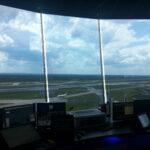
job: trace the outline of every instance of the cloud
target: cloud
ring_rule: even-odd
[[[10,28],[15,29],[13,30],[17,29],[16,30],[28,33],[28,37],[24,37],[27,38],[29,38],[29,50],[39,52],[41,52],[41,37],[40,20],[40,14],[31,12],[24,11],[20,10],[22,11],[19,11],[15,18],[10,20],[8,24]]]
[[[51,42],[47,42],[48,58],[52,61],[48,61],[52,68],[53,72],[66,73],[70,72],[77,73],[98,73],[99,65],[100,65],[99,56],[97,22],[96,20],[85,19],[73,18],[74,17],[67,18],[58,16],[54,16],[46,15],[45,24],[46,24],[45,32],[46,34],[46,40]],[[140,37],[138,34],[139,30],[135,29],[135,24],[137,25],[140,21],[132,20],[103,20],[102,23],[103,48],[106,68],[106,73],[111,74],[117,74],[118,70],[122,67],[122,74],[124,69],[127,74],[133,74],[132,69],[129,69],[129,66],[135,67],[139,66],[138,69],[142,66],[147,66],[148,61],[149,57],[149,49],[150,45],[146,43],[150,42],[150,36],[147,34]],[[139,74],[136,68],[134,74]],[[116,72],[112,71],[116,69]],[[49,21],[46,21],[48,19],[49,17]],[[119,73],[121,74],[120,70]]]
[[[46,42],[47,55],[48,59],[48,63],[49,73],[59,73],[66,74],[64,73],[70,74],[68,73],[77,74],[93,74],[98,73],[99,75],[99,55],[98,44],[97,21],[95,20],[77,18],[71,17],[67,17],[48,15],[44,15],[45,36]]]
[[[73,40],[72,40],[68,42],[68,46],[75,48],[80,48],[78,49],[85,48],[87,44],[81,39],[75,39]]]
[[[0,73],[42,73],[42,56],[40,36],[40,25],[39,14],[22,10],[17,9],[3,6],[0,6],[0,10],[1,14],[0,19],[0,33],[1,31],[0,39],[0,50],[1,48],[0,55]]]
[[[8,26],[11,28],[20,30],[36,34],[40,35],[38,34],[40,34],[39,30],[40,32],[40,18],[39,14],[31,12],[20,10],[19,10],[15,18],[14,18],[10,20],[9,19]]]
[[[150,43],[149,45],[150,40],[150,36],[147,34],[140,36],[138,34],[141,29],[134,28],[136,27],[134,26],[139,24],[139,20],[129,21],[129,22],[125,20],[123,21],[112,21],[104,20],[106,21],[102,21],[102,28],[103,42],[103,46],[105,65],[107,75],[108,74],[136,74],[144,74],[138,71],[142,68],[146,68],[150,62],[149,60],[150,58]]]
[[[150,45],[148,42],[147,44],[141,45],[136,46],[123,49],[120,51],[120,55],[121,59],[120,62],[127,65],[129,64],[130,65],[134,65],[138,66],[142,64],[144,65],[148,63],[147,62],[150,58]]]
[[[1,6],[1,12],[2,14],[0,24],[0,28],[1,34],[2,32],[4,36],[0,37],[0,43],[4,42],[4,40],[8,42],[10,43],[8,44],[14,44],[14,46],[20,45],[28,47],[29,45],[29,50],[39,52],[41,51],[41,41],[40,22],[40,15],[37,13],[35,13],[18,9],[16,9],[8,7]],[[5,19],[6,18],[8,19]]]
[[[31,62],[21,59],[15,60],[17,59],[12,59],[11,56],[8,55],[8,54],[1,52],[0,53],[0,73],[36,73],[38,74],[43,72],[42,67],[42,65],[40,64],[35,63],[34,61],[32,62]]]
[[[100,74],[100,64],[98,36],[97,24],[97,20],[91,19],[87,19],[71,17],[67,17],[51,15],[43,15],[44,25],[45,41],[45,45],[47,53],[49,73],[70,73],[77,74]],[[40,15],[37,13],[30,12],[12,8],[1,6],[0,13],[1,13],[0,20],[0,33],[1,31],[0,40],[0,52],[1,66],[0,71],[7,72],[7,67],[12,72],[40,72],[41,68],[39,70],[37,65],[42,66],[38,64],[38,61],[41,61],[42,55],[41,42],[40,19]],[[149,28],[144,28],[145,22],[149,27],[150,23],[148,20],[102,20],[101,24],[102,28],[103,48],[106,72],[108,74],[140,74],[139,70],[142,68],[143,72],[141,73],[149,74],[150,72],[148,68],[146,73],[143,68],[148,66],[150,62],[150,43]],[[140,33],[143,31],[144,35]]]
[[[12,38],[5,34],[1,34],[3,35],[0,35],[0,43],[1,47],[10,46],[12,46],[14,42],[14,40]]]
[[[5,52],[1,52],[0,50],[0,62],[2,63],[7,61],[8,59],[8,57],[6,53]]]

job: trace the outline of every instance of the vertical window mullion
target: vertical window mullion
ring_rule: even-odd
[[[41,45],[42,43],[41,47],[42,45],[42,50],[43,64],[43,69],[45,80],[45,94],[46,102],[50,102],[49,95],[49,89],[48,76],[47,61],[46,51],[45,46],[44,32],[44,28],[43,19],[42,13],[40,13],[40,17],[41,29]]]
[[[100,59],[100,67],[101,71],[102,83],[102,87],[103,99],[103,103],[107,103],[107,99],[106,88],[105,73],[104,61],[103,56],[103,52],[102,39],[101,26],[101,22],[99,18],[98,21],[98,30],[99,44]]]

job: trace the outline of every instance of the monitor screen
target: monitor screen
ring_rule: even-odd
[[[144,114],[138,115],[138,118],[143,128],[146,128],[150,126],[150,121],[146,113],[142,113]]]

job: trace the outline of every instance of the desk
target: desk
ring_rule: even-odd
[[[94,131],[85,132],[85,134],[79,138],[76,136],[75,135],[75,139],[76,143],[78,141],[88,140],[94,138],[100,138],[110,136],[117,135],[121,135],[130,134],[134,133],[133,130],[132,130],[128,127],[122,127],[124,128],[111,129],[103,131],[98,130]]]
[[[133,130],[128,126],[123,126],[125,127],[115,128],[110,128],[109,130],[101,131],[103,130],[90,131],[84,132],[84,135],[80,136],[81,137],[75,136],[74,141],[75,139],[75,142],[85,141],[86,140],[90,140],[96,138],[102,138],[110,136],[124,136],[128,135],[143,134],[150,133],[150,129],[144,131],[140,131],[138,132]]]
[[[75,138],[76,144],[72,146],[67,150],[79,150],[83,149],[90,150],[135,150],[150,150],[150,130],[136,132],[132,130],[128,127],[123,127],[121,128],[112,129],[105,131],[98,131],[88,132],[83,136],[79,139]]]
[[[85,133],[86,134],[79,139],[75,139],[75,142],[71,143],[55,144],[45,143],[41,145],[40,150],[82,150],[124,150],[150,150],[150,130],[148,130],[144,132],[136,133],[128,127],[124,127],[120,128],[112,129],[105,131],[93,131]],[[115,141],[105,140],[108,138],[109,140],[109,137],[115,137],[122,140]]]

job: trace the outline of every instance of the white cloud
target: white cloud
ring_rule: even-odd
[[[148,42],[147,44],[141,45],[136,46],[127,48],[121,50],[119,54],[120,55],[121,63],[125,64],[134,65],[138,66],[142,64],[146,65],[145,62],[146,64],[148,59],[149,61],[150,57],[150,45]]]
[[[1,34],[3,35],[0,35],[0,43],[1,47],[10,46],[12,46],[14,42],[12,38],[5,34]]]
[[[45,34],[45,38],[47,42],[47,44],[48,50],[53,49],[53,51],[57,50],[59,48],[63,47],[67,47],[67,46],[71,48],[86,49],[88,46],[88,49],[94,49],[95,47],[95,43],[92,41],[91,40],[92,37],[92,40],[98,35],[96,30],[96,24],[95,20],[83,19],[76,18],[70,17],[54,16],[48,15],[44,15],[44,20]],[[56,44],[56,48],[55,46]],[[51,47],[52,45],[52,49]]]
[[[17,69],[17,72],[22,72],[20,71],[23,70],[24,68],[24,66],[26,62],[22,60],[15,60],[11,59],[11,58],[8,54],[8,53],[1,51],[0,52],[0,73],[7,73],[12,72],[10,73],[15,73]],[[21,68],[21,67],[18,66],[22,66],[22,68],[22,69]]]
[[[42,66],[43,65],[39,65],[33,62],[31,62],[21,59],[15,60],[17,59],[12,59],[9,55],[9,57],[1,56],[1,54],[0,52],[0,73],[43,73]],[[1,57],[2,57],[2,61],[1,58]]]
[[[81,39],[73,39],[70,41],[68,41],[68,46],[75,48],[80,48],[78,49],[86,48],[87,44],[86,42]]]
[[[20,30],[25,31],[32,33],[40,35],[38,34],[40,34],[39,30],[40,32],[40,19],[39,14],[26,11],[20,10],[19,10],[15,18],[11,19],[8,23],[8,25],[11,29],[12,28]]]
[[[6,62],[8,59],[8,55],[4,52],[0,51],[0,63]]]
[[[97,28],[97,22],[94,20],[86,19],[82,19],[70,17],[66,17],[56,16],[45,15],[44,17],[45,35],[47,43],[46,42],[48,54],[48,61],[49,73],[69,73],[76,74],[74,73],[86,74],[90,74],[99,73],[99,66],[98,62],[99,60],[98,39],[95,38],[98,37]]]
[[[102,21],[102,24],[103,42],[104,48],[103,46],[104,53],[104,57],[106,66],[105,66],[107,75],[108,74],[119,74],[123,73],[130,74],[140,74],[139,70],[142,68],[146,68],[148,65],[150,57],[150,43],[149,45],[150,39],[150,37],[147,33],[143,36],[138,36],[139,29],[138,31],[134,26],[136,24],[137,26],[138,22],[139,21],[133,20],[135,21],[125,21],[125,20],[120,22],[119,20],[117,21],[112,21],[104,20],[106,21]]]
[[[41,42],[41,38],[37,35],[33,35],[32,37],[31,35],[29,42],[29,46],[31,51],[42,52]]]
[[[19,45],[20,47],[25,45],[28,46],[28,45],[30,46],[30,50],[41,51],[41,47],[40,45],[41,41],[40,18],[39,14],[18,9],[10,8],[10,12],[12,12],[13,16],[13,18],[11,14],[7,13],[6,15],[5,13],[6,10],[3,8],[2,18],[0,22],[0,30],[2,34],[4,35],[0,36],[0,45],[1,43],[5,46],[8,42],[8,44]],[[27,39],[30,39],[28,40],[30,42],[26,43],[24,42],[27,42]],[[6,6],[8,13],[9,11],[9,10]],[[7,17],[7,19],[4,18]],[[11,36],[11,37],[9,36],[10,34]],[[3,15],[4,13],[5,15]]]
[[[45,36],[45,42],[47,53],[50,71],[53,70],[53,73],[99,73],[99,54],[98,39],[97,20],[70,17],[66,17],[50,15],[43,15]],[[131,67],[137,72],[142,66],[148,66],[150,57],[150,43],[149,45],[150,39],[149,32],[143,36],[144,35],[138,36],[139,29],[136,29],[134,25],[136,25],[139,23],[150,23],[148,20],[102,20],[102,24],[103,46],[104,56],[106,67],[106,72],[112,73],[114,74],[120,71],[129,73],[133,73]],[[17,45],[20,49],[24,48],[27,49],[28,53],[33,53],[42,52],[41,47],[40,17],[38,14],[31,12],[15,9],[11,9],[10,13],[4,13],[4,8],[0,10],[2,14],[0,18],[0,33],[1,31],[0,40],[1,48],[4,48],[6,45],[11,51],[11,46]],[[18,57],[18,61],[21,71],[21,66],[28,66],[28,62],[21,61]],[[5,60],[4,54],[0,54],[0,59]],[[12,63],[18,63],[13,60],[11,54],[9,60],[12,60]],[[23,67],[27,70],[27,67]],[[16,70],[18,70],[15,66]]]
[[[121,48],[125,47],[131,43],[135,41],[136,41],[135,32],[131,27],[131,24],[127,23],[129,24],[122,24],[124,23],[120,24],[112,21],[102,21],[102,35],[104,43],[104,50],[105,50],[107,54],[112,54],[108,52],[110,52],[114,53],[121,49]]]

